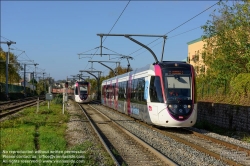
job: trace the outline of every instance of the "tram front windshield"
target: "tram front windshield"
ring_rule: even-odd
[[[164,82],[164,86],[166,97],[168,101],[183,100],[192,100],[192,77],[191,70],[187,68],[181,68],[175,67],[173,68],[167,68],[163,69]]]
[[[87,94],[87,89],[88,91],[87,86],[87,85],[79,85],[80,94]]]

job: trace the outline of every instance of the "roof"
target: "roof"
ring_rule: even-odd
[[[202,37],[199,38],[194,40],[193,40],[189,42],[187,42],[188,45],[201,41],[202,41]]]

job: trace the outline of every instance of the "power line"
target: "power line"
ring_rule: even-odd
[[[26,53],[25,51],[24,53],[28,58],[28,60],[32,60],[30,58]],[[3,38],[9,41],[11,41],[11,40],[5,37],[1,36]],[[18,50],[22,50],[13,45],[12,47],[14,47]]]
[[[188,22],[195,18],[206,11],[219,3],[220,1],[216,3],[204,10],[198,14],[191,18],[185,22],[181,24],[175,28],[165,34],[166,35],[171,32],[177,29]]]
[[[195,30],[199,28],[201,28],[201,26],[194,28],[184,32],[178,34],[170,37],[167,39],[170,39],[178,36],[189,32]],[[157,45],[161,44],[162,42],[163,41],[159,42],[151,47],[152,48],[156,46]],[[136,55],[134,57],[138,56],[147,51],[146,49],[144,52],[143,50],[143,52]]]
[[[129,0],[129,1],[125,7],[120,15],[114,24],[111,29],[108,33],[109,35],[110,33],[120,18],[126,9],[129,4],[131,0]],[[104,42],[106,40],[107,36],[106,35],[103,41]]]
[[[182,26],[193,19],[200,15],[211,8],[219,3],[221,1],[217,2],[211,6],[199,13],[188,20],[176,27],[165,34],[166,35],[175,30]],[[154,40],[148,44],[147,45],[147,46],[156,41],[160,39],[161,38],[158,38]],[[141,47],[141,48],[129,54],[129,55],[133,54],[138,51],[142,49],[144,47]]]
[[[127,4],[123,10],[114,24],[108,33],[109,34],[112,30],[122,15],[126,9],[131,0],[129,0]],[[103,41],[102,43],[104,43],[105,39],[106,41],[107,36],[106,36]],[[99,50],[99,46],[98,48],[94,54],[97,54],[95,53]],[[94,55],[92,55],[92,57],[90,59],[91,61]],[[85,68],[86,69],[89,63],[89,61],[87,65]]]
[[[11,41],[11,40],[6,38],[2,36],[1,37],[9,41]]]
[[[201,26],[197,26],[199,27],[193,28],[191,29],[181,33],[175,35],[168,38],[169,39],[173,38],[186,33],[190,32],[199,28],[201,28]],[[134,56],[135,57],[140,55],[144,53],[145,52],[147,52],[147,50],[144,51]],[[157,45],[163,43],[161,42],[163,41],[159,42],[156,44],[152,46],[152,48],[156,46]],[[118,54],[118,53],[109,49],[107,49],[113,52]],[[140,49],[136,51],[134,52],[136,52],[140,50]],[[120,62],[123,60],[122,58]],[[108,70],[103,71],[105,72]]]
[[[84,52],[78,54],[82,54],[93,50],[99,48],[97,47],[94,48]]]
[[[30,58],[26,53],[26,52],[23,53],[27,56],[28,60],[32,60]],[[22,50],[20,49],[15,46],[12,46],[18,50]]]

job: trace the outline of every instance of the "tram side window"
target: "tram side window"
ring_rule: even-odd
[[[109,85],[107,85],[105,91],[106,89],[106,94],[105,92],[106,96],[105,95],[106,99],[109,99]]]
[[[75,90],[75,95],[78,95],[78,87],[76,85]]]
[[[105,84],[102,88],[102,97],[105,98],[106,89],[106,85]]]
[[[116,83],[113,84],[113,88],[114,92],[113,90],[114,100],[117,100],[118,92],[118,88],[116,87]]]
[[[160,78],[159,76],[151,76],[150,87],[149,91],[151,102],[159,102],[163,103],[163,98],[162,91],[161,87]]]
[[[115,83],[113,83],[111,87],[112,88],[111,91],[111,99],[115,99]]]
[[[146,100],[144,98],[144,93],[145,81],[144,79],[146,78],[137,78],[139,79],[134,79],[132,80],[131,91],[131,102],[136,103],[142,104],[146,104]]]
[[[118,95],[118,100],[121,100],[122,95],[121,97],[122,90],[121,83],[120,81],[118,84],[118,90],[119,88]]]
[[[138,99],[139,103],[144,104],[146,104],[146,100],[144,98],[144,93],[145,83],[145,79],[144,78],[140,78],[139,77],[137,86],[138,92]]]
[[[118,100],[124,100],[125,98],[124,93],[125,95],[125,92],[126,82],[119,82],[118,84],[119,88],[118,95]]]
[[[138,100],[137,87],[138,79],[134,79],[132,80],[131,93],[131,102],[136,102]]]
[[[109,90],[108,88],[109,95],[109,99],[112,99],[113,95],[113,86],[112,85],[113,84],[109,85]]]

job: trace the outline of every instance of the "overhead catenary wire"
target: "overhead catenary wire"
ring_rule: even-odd
[[[131,0],[128,1],[128,2],[121,13],[112,27],[108,33],[109,35],[110,33],[113,29],[117,23],[118,21],[121,17],[124,12],[129,4]],[[106,39],[107,37],[107,35],[102,42],[103,44]],[[89,61],[85,68],[86,69],[88,67],[89,63]],[[97,54],[95,53],[99,50],[99,46],[98,48],[94,54]],[[94,55],[92,55],[92,57],[90,59],[91,61]]]
[[[25,51],[23,53],[25,54],[28,59],[28,60],[32,61],[30,57],[27,55]],[[0,36],[6,40],[11,41],[11,40],[3,36]],[[17,50],[22,50],[13,45],[12,47],[13,47]],[[25,58],[25,60],[26,60],[26,59]]]
[[[194,28],[184,32],[177,34],[173,36],[167,38],[169,39],[173,38],[186,33],[190,32],[199,28],[201,28],[201,26]],[[151,47],[152,48],[160,44],[162,44],[163,41],[161,41]],[[141,55],[143,53],[147,52],[147,50],[144,51],[134,56],[135,57]]]
[[[193,28],[191,29],[181,33],[174,35],[170,37],[167,38],[170,39],[184,34],[192,31],[197,29],[201,27],[202,26],[197,26],[199,27]],[[134,56],[135,57],[140,55],[148,51],[146,50],[144,50],[144,51]],[[164,41],[161,41],[156,44],[151,47],[155,47],[155,46],[160,44]],[[115,53],[120,54],[116,52],[105,47],[107,49]],[[120,62],[123,60],[125,59],[121,59]],[[105,72],[108,70],[103,71]],[[114,68],[114,65],[113,66]]]
[[[166,35],[181,27],[182,26],[195,18],[211,8],[218,4],[220,1],[217,2],[204,10],[201,12],[197,14],[191,18],[184,22],[178,26],[169,31],[170,32],[165,33],[165,35]],[[140,48],[137,50],[129,54],[130,55],[135,54],[133,53],[137,52],[143,48],[142,46],[141,48]],[[158,38],[156,39],[151,42],[147,44],[147,46],[156,41],[160,39],[161,38]]]
[[[7,37],[0,36],[6,40],[10,41],[12,40],[5,38]]]
[[[195,18],[211,8],[218,4],[220,1],[217,2],[204,10],[201,12],[197,14],[183,23],[176,27],[171,30],[164,35],[166,35],[172,32],[185,24]],[[137,52],[142,49],[144,48],[142,47],[137,50],[129,54],[130,55],[131,55]],[[160,39],[161,38],[158,38],[156,39],[151,42],[147,44],[147,46]],[[182,34],[189,32],[195,29],[199,28],[200,27],[195,27],[197,28],[194,28],[185,32],[181,33]],[[179,36],[180,34],[176,35],[175,36]],[[157,44],[153,46],[159,45]],[[173,38],[174,36],[170,37]],[[141,52],[139,55],[142,54]],[[145,52],[144,50],[143,54]],[[136,56],[138,56],[137,54]]]
[[[131,0],[129,0],[127,4],[118,18],[108,33],[109,35],[110,33],[120,18],[126,9],[129,4]],[[103,41],[104,42],[106,40],[107,36],[106,35]]]
[[[14,50],[22,51],[22,53],[20,55],[24,53],[28,59],[28,60],[22,57],[19,57],[19,54],[18,57],[21,58],[26,61],[33,61],[34,64],[34,60],[30,60],[32,59],[26,54],[26,52],[20,49],[13,45],[12,47],[16,48]],[[35,68],[30,67],[32,66],[27,66],[26,71],[29,72],[29,70],[33,70],[33,73]],[[11,41],[11,40],[5,37],[1,36],[3,38],[6,40]],[[23,62],[18,62],[21,64],[23,64]],[[20,73],[20,71],[17,72]]]

